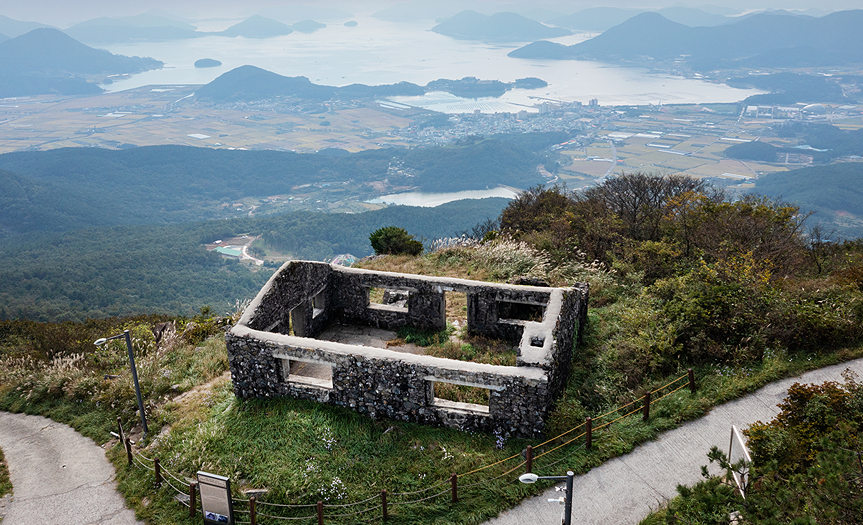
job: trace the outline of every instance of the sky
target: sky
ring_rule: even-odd
[[[3,0],[0,4],[0,14],[15,19],[51,24],[63,28],[78,22],[101,16],[125,16],[139,14],[154,8],[166,10],[176,15],[191,19],[234,18],[249,16],[266,7],[296,4],[338,7],[354,14],[371,13],[398,2],[397,0],[317,0],[255,0],[240,2],[236,0],[161,0],[31,0],[27,1]],[[860,7],[860,0],[822,0],[818,2],[811,0],[607,0],[577,0],[565,2],[549,0],[530,3],[569,14],[584,8],[598,6],[637,7],[666,7],[672,5],[682,5],[697,6],[707,4],[727,6],[743,9],[766,8],[783,9],[805,9],[811,7],[822,9],[854,9]],[[499,5],[501,11],[505,11],[507,4],[514,3],[503,0],[483,0],[490,5]],[[442,0],[414,0],[440,3]],[[526,0],[517,0],[524,4]]]

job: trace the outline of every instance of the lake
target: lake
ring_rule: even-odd
[[[432,93],[422,97],[396,97],[394,101],[450,113],[480,111],[486,113],[527,109],[545,100],[578,101],[585,103],[596,97],[601,105],[664,103],[735,102],[760,91],[731,88],[725,85],[676,76],[652,73],[645,68],[625,67],[592,61],[527,60],[507,57],[507,53],[525,43],[495,44],[455,39],[429,31],[433,23],[394,23],[359,15],[356,28],[336,23],[310,34],[296,32],[285,36],[263,39],[232,38],[216,36],[168,42],[147,42],[99,45],[114,53],[132,56],[149,56],[167,63],[163,69],[141,73],[105,86],[110,92],[150,85],[205,84],[231,69],[249,64],[287,76],[306,76],[314,83],[337,86],[359,83],[374,85],[407,81],[422,85],[439,78],[457,79],[468,76],[507,82],[526,77],[537,77],[549,82],[549,87],[535,90],[513,90],[499,98],[463,99],[444,93]],[[192,65],[200,58],[212,58],[223,62],[221,67],[197,69]],[[580,34],[551,40],[568,45],[585,40],[590,35]],[[237,21],[224,21],[201,28],[210,31],[221,30]]]
[[[375,203],[382,203],[411,206],[428,207],[434,207],[449,202],[465,199],[479,199],[493,197],[501,197],[511,199],[517,196],[518,193],[513,189],[502,187],[497,187],[492,189],[480,190],[469,190],[457,192],[435,193],[409,192],[382,196],[366,202]]]

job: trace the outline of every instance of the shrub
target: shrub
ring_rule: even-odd
[[[381,228],[373,232],[369,238],[372,247],[377,255],[387,254],[388,255],[398,255],[403,254],[414,255],[418,255],[422,253],[423,247],[422,243],[418,241],[404,229],[396,226],[390,226]]]

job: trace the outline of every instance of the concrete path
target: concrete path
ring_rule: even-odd
[[[66,425],[38,416],[0,412],[0,447],[4,452],[13,486],[13,496],[2,525],[91,525],[127,525],[138,524],[132,510],[126,508],[124,500],[116,490],[113,467],[106,458],[104,450]]]
[[[611,460],[581,476],[575,477],[572,523],[604,525],[636,524],[664,501],[675,496],[677,484],[693,485],[701,480],[700,467],[709,463],[706,454],[714,444],[727,453],[732,425],[742,428],[758,420],[766,421],[773,418],[779,411],[776,405],[784,399],[788,388],[794,383],[821,383],[828,380],[842,382],[841,372],[848,367],[863,378],[863,358],[849,362],[813,371],[798,377],[776,382],[738,400],[716,407],[704,417],[662,434],[657,440],[643,444],[624,456]],[[547,498],[557,498],[564,495],[553,488],[540,496],[526,500],[516,507],[489,521],[484,525],[556,525],[561,523],[562,505],[547,502]],[[553,475],[565,475],[565,464],[559,464],[562,471]]]

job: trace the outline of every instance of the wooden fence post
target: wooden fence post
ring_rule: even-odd
[[[690,389],[692,394],[696,394],[696,386],[694,373],[692,368],[688,369],[688,374]]]
[[[451,476],[451,499],[452,503],[458,503],[457,486],[457,474],[453,473]]]
[[[649,390],[644,397],[643,419],[644,423],[649,421],[650,413],[651,393]]]
[[[189,482],[189,518],[195,518],[196,514],[196,482]]]
[[[124,441],[124,435],[121,421],[121,417],[117,416],[118,434],[118,438],[121,443]]]
[[[250,496],[249,501],[250,525],[257,525],[256,516],[256,500],[255,496]]]
[[[128,465],[132,467],[132,451],[130,441],[128,437],[126,437],[125,440],[125,446],[127,455]]]
[[[533,455],[533,451],[532,446],[528,445],[526,449],[526,468],[525,473],[531,473],[532,471]]]
[[[162,479],[159,459],[154,457],[154,459],[155,484],[157,488],[161,488],[162,483]]]
[[[323,502],[318,500],[317,505],[317,513],[318,525],[322,525],[324,524],[323,513]]]
[[[591,417],[586,417],[586,448],[588,451],[591,450],[592,444],[592,421]]]
[[[387,502],[386,495],[387,497],[387,492],[385,489],[381,491],[381,497],[383,513],[383,520],[387,520],[388,518],[388,513]]]

